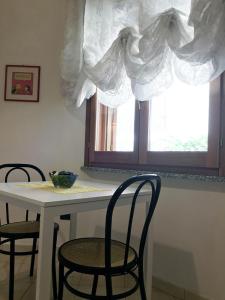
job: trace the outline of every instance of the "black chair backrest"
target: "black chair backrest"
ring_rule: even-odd
[[[27,178],[27,182],[30,182],[31,180],[31,173],[30,175],[31,170],[35,171],[40,177],[42,181],[46,181],[45,177],[43,173],[39,168],[34,165],[30,164],[14,163],[10,163],[8,164],[4,164],[0,165],[0,174],[4,168],[5,171],[4,176],[4,182],[8,182],[9,176],[12,173],[19,170],[20,171],[24,174],[25,174]],[[8,225],[10,223],[9,212],[9,207],[7,202],[6,205],[6,221]],[[29,212],[30,211],[26,210],[26,221],[28,221],[29,217]],[[40,216],[38,214],[37,216],[37,220],[39,220]]]
[[[112,222],[113,212],[116,205],[117,201],[123,201],[123,199],[119,199],[121,195],[125,190],[135,184],[135,190],[131,204],[131,207],[129,217],[127,234],[126,239],[126,245],[124,257],[124,269],[126,269],[127,262],[131,237],[132,228],[134,213],[138,197],[143,187],[150,187],[149,192],[149,197],[150,203],[148,212],[143,226],[139,247],[138,255],[139,259],[139,263],[143,264],[143,259],[144,249],[149,227],[159,196],[161,188],[161,180],[159,176],[154,174],[144,175],[134,176],[130,178],[121,184],[114,193],[109,203],[107,210],[106,216],[105,237],[105,263],[106,267],[110,272],[111,264],[111,246],[112,226]]]

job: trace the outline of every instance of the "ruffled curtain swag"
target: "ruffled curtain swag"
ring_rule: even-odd
[[[69,0],[68,15],[66,27],[65,44],[62,61],[62,75],[64,90],[68,105],[79,107],[85,99],[89,98],[98,90],[98,100],[108,106],[115,107],[130,99],[131,92],[138,101],[148,100],[166,90],[172,84],[174,76],[187,83],[196,85],[208,82],[220,75],[225,69],[225,0],[219,0],[156,0],[85,0]]]

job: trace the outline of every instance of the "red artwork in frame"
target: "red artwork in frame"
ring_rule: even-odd
[[[5,72],[5,90],[4,97],[5,101],[12,101],[33,102],[39,102],[40,77],[40,66],[35,66],[13,65],[6,65]]]

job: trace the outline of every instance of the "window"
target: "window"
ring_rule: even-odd
[[[166,93],[152,100],[150,106],[148,128],[148,150],[151,151],[208,151],[208,132],[209,126],[208,122],[209,106],[210,84],[206,84],[198,87],[190,86],[177,80]]]
[[[146,102],[139,102],[134,99],[116,109],[109,108],[99,103],[97,99],[97,93],[87,104],[86,137],[86,144],[85,165],[91,166],[159,171],[168,171],[197,174],[220,175],[224,175],[224,160],[225,154],[223,146],[223,140],[224,132],[222,124],[222,118],[224,109],[222,99],[224,94],[223,75],[209,84],[197,87],[193,87],[185,84],[177,80],[166,93]]]

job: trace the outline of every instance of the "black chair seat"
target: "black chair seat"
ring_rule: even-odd
[[[97,270],[101,273],[101,271],[105,270],[105,239],[99,238],[82,238],[69,241],[60,247],[59,252],[59,259],[64,262],[64,265],[77,270],[87,272],[87,269],[90,269],[90,271]],[[123,268],[124,264],[124,260],[125,254],[126,244],[115,240],[111,240],[111,261],[112,269],[116,270]],[[127,265],[135,265],[137,260],[137,255],[135,250],[131,247],[129,247]]]
[[[37,235],[37,237],[39,236],[39,232],[40,222],[38,221],[20,221],[22,222],[17,222],[6,224],[0,226],[0,237],[9,238],[17,238],[15,237],[23,238],[27,238],[32,237]],[[58,230],[59,228],[59,226],[56,222],[54,225],[54,230]]]

